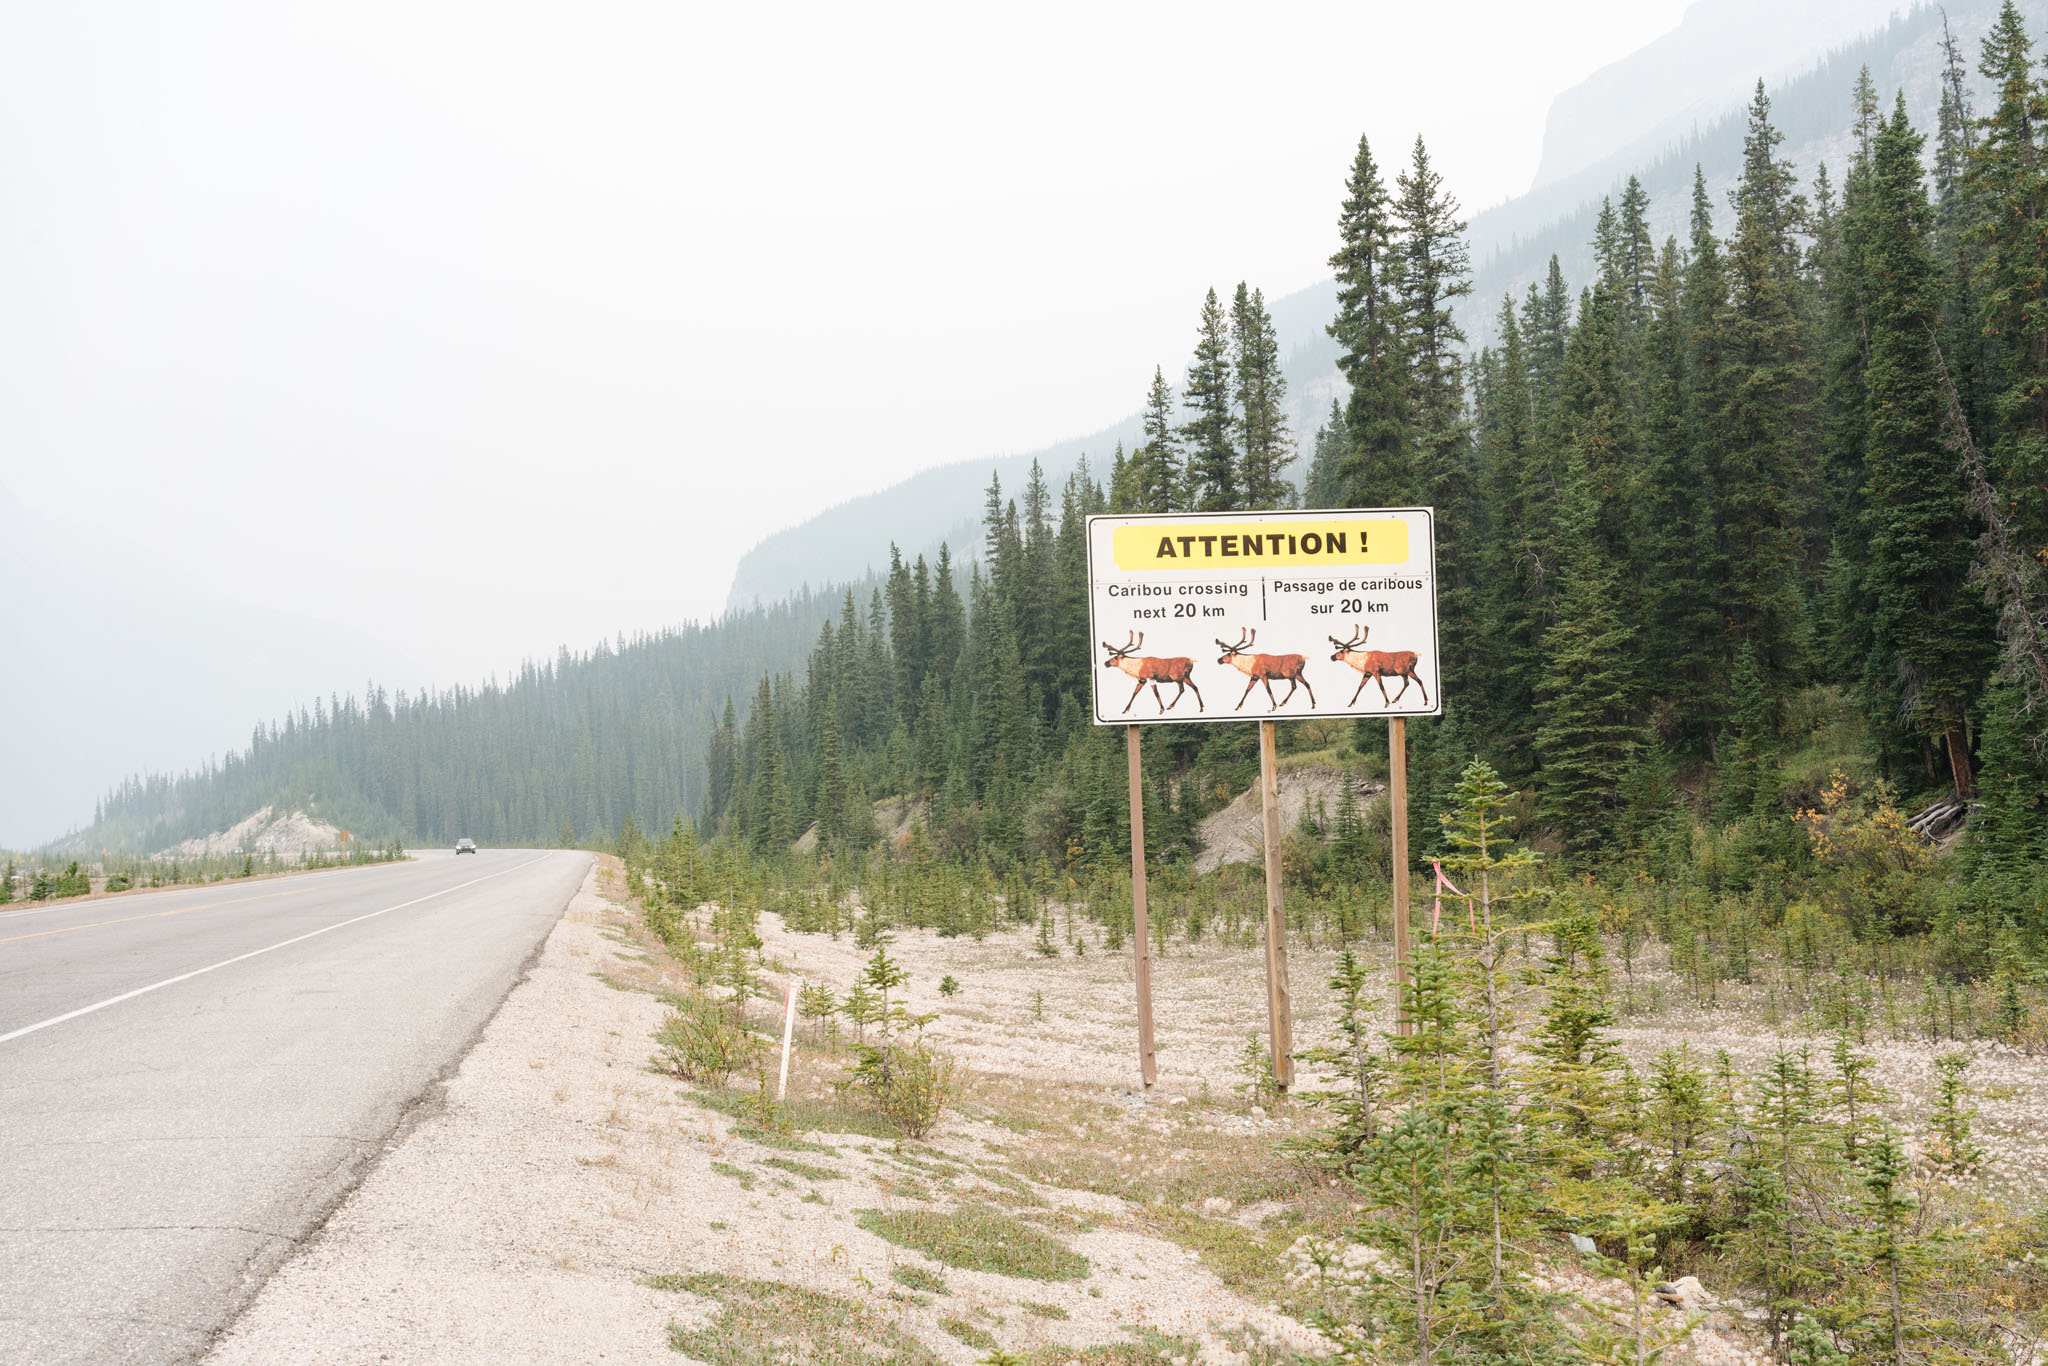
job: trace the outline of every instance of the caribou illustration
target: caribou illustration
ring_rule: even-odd
[[[1422,690],[1424,704],[1429,701],[1426,687],[1415,670],[1419,656],[1413,651],[1373,651],[1361,649],[1369,629],[1355,622],[1353,639],[1343,642],[1333,636],[1328,638],[1336,650],[1331,657],[1333,661],[1343,662],[1360,673],[1360,681],[1348,706],[1354,705],[1366,682],[1376,681],[1382,694],[1384,704],[1390,706],[1401,699],[1411,681]],[[1389,700],[1384,681],[1387,676],[1398,676],[1402,681],[1400,690]]]
[[[1234,644],[1218,639],[1215,643],[1224,651],[1217,663],[1231,665],[1249,678],[1236,709],[1240,709],[1253,686],[1263,683],[1273,710],[1291,699],[1297,687],[1307,690],[1312,708],[1316,705],[1312,687],[1307,683],[1304,674],[1305,657],[1299,654],[1253,654],[1248,651],[1256,636],[1256,629],[1241,629],[1240,641]],[[1289,693],[1275,702],[1271,684],[1274,679],[1284,679],[1290,683]]]
[[[1175,706],[1186,692],[1193,691],[1197,698],[1198,710],[1205,710],[1199,689],[1192,680],[1193,659],[1186,657],[1133,657],[1136,650],[1142,647],[1144,633],[1127,632],[1127,646],[1118,648],[1104,641],[1102,646],[1108,653],[1103,667],[1118,669],[1137,680],[1136,687],[1122,712],[1128,713],[1137,696],[1150,683],[1161,714]],[[1176,683],[1179,688],[1172,703],[1164,702],[1159,690],[1160,683]]]

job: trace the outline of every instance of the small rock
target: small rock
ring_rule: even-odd
[[[1263,1120],[1267,1117],[1266,1112],[1263,1107],[1255,1106],[1250,1109],[1250,1117],[1255,1120]]]
[[[1204,1214],[1214,1217],[1221,1217],[1226,1216],[1234,1209],[1233,1201],[1223,1197],[1213,1196],[1204,1200],[1202,1208]]]
[[[1715,1302],[1695,1276],[1685,1276],[1673,1282],[1661,1282],[1652,1288],[1652,1294],[1659,1300],[1689,1313],[1702,1309]]]
[[[1188,1097],[1180,1095],[1176,1095],[1168,1098],[1167,1103],[1170,1106],[1186,1106],[1188,1103]]]
[[[1576,1250],[1583,1254],[1591,1255],[1597,1253],[1597,1247],[1593,1239],[1575,1233],[1567,1235],[1571,1243]]]

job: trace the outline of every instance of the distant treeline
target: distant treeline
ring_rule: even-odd
[[[508,682],[430,694],[393,694],[373,685],[361,696],[335,697],[257,729],[247,749],[180,776],[154,775],[128,780],[99,803],[93,828],[63,843],[76,850],[152,851],[229,827],[267,805],[281,812],[301,809],[372,843],[401,838],[412,843],[444,844],[465,835],[494,844],[550,844],[585,840],[619,830],[629,816],[648,826],[704,804],[706,742],[728,697],[745,691],[762,672],[791,668],[837,600],[829,591],[734,613],[706,626],[693,624],[527,665]]]

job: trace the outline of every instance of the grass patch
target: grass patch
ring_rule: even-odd
[[[1144,1329],[1139,1343],[1103,1344],[1080,1349],[1065,1347],[1047,1347],[1032,1351],[1021,1357],[1026,1366],[1158,1366],[1159,1362],[1177,1359],[1196,1360],[1199,1346],[1185,1339],[1168,1337]]]
[[[935,1273],[913,1265],[897,1264],[891,1268],[891,1277],[898,1283],[911,1289],[944,1296],[950,1293],[943,1278]]]
[[[858,1226],[892,1243],[919,1251],[948,1266],[1044,1281],[1082,1279],[1089,1274],[1090,1262],[1045,1232],[989,1206],[969,1205],[949,1211],[917,1210],[889,1213],[871,1209],[859,1212]]]
[[[913,1178],[895,1178],[877,1174],[874,1178],[877,1187],[884,1193],[897,1198],[920,1202],[931,1202],[937,1198],[933,1190],[924,1183]]]
[[[852,1104],[822,1099],[790,1099],[777,1107],[784,1124],[793,1131],[860,1135],[891,1140],[901,1139],[901,1131],[875,1114]],[[756,1092],[731,1088],[681,1092],[705,1107],[740,1120],[752,1122],[759,1118],[760,1099]]]
[[[1069,1312],[1059,1306],[1043,1302],[1023,1301],[1019,1305],[1027,1315],[1045,1319],[1065,1321],[1070,1318]]]
[[[649,1277],[641,1283],[662,1290],[680,1290],[717,1300],[722,1309],[712,1321],[699,1329],[671,1323],[667,1335],[670,1348],[713,1366],[756,1366],[760,1362],[799,1361],[826,1366],[942,1366],[939,1358],[884,1317],[851,1300],[770,1282],[712,1274]]]
[[[1292,1218],[1255,1231],[1231,1222],[1209,1219],[1185,1209],[1159,1205],[1146,1209],[1133,1220],[1143,1231],[1165,1239],[1198,1254],[1203,1264],[1230,1288],[1247,1297],[1264,1303],[1297,1306],[1302,1290],[1286,1281],[1281,1253],[1312,1226]],[[1344,1219],[1341,1210],[1322,1222],[1330,1227],[1314,1229],[1320,1235],[1334,1238]]]
[[[1068,1206],[1057,1209],[1025,1210],[1019,1217],[1058,1232],[1072,1234],[1082,1234],[1090,1232],[1101,1226],[1104,1221],[1101,1217],[1086,1211],[1077,1212]]]
[[[720,1161],[714,1161],[710,1164],[713,1171],[737,1180],[743,1188],[750,1191],[754,1188],[756,1181],[755,1174],[742,1168]]]
[[[991,1351],[996,1349],[999,1344],[992,1334],[964,1320],[958,1319],[946,1319],[941,1322],[946,1332],[965,1345],[976,1350]]]
[[[781,1170],[810,1181],[815,1182],[843,1179],[843,1173],[833,1169],[814,1166],[788,1157],[771,1157],[762,1160],[760,1165]]]
[[[827,1145],[752,1125],[738,1125],[733,1131],[734,1135],[758,1145],[788,1151],[817,1153],[829,1156],[838,1156],[838,1150]]]

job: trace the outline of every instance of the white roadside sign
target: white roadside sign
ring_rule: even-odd
[[[1094,720],[1109,724],[1364,716],[1424,716],[1441,712],[1432,509],[1399,508],[1208,514],[1188,513],[1094,516],[1087,523],[1091,641],[1095,646]]]

